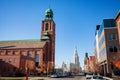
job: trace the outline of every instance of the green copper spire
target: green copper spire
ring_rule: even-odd
[[[41,40],[46,40],[50,39],[50,36],[48,32],[45,32],[42,37]]]
[[[53,20],[53,13],[52,9],[48,8],[45,12],[45,20]]]

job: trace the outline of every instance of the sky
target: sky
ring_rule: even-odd
[[[60,68],[64,60],[65,63],[73,62],[73,59],[75,47],[77,47],[77,49],[79,57],[80,64],[83,69],[84,65],[84,61],[85,53],[87,51],[89,56],[94,55],[94,49],[95,33],[96,25],[101,24],[103,19],[110,18],[114,18],[120,8],[120,0],[0,0],[0,41],[7,40],[16,40],[35,39],[40,39],[41,31],[42,20],[44,20],[45,16],[45,10],[46,10],[50,7],[53,11],[54,15],[54,19],[56,26],[56,30],[55,59],[55,66]]]

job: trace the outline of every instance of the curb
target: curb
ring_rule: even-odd
[[[109,80],[114,80],[111,78],[107,77],[103,77],[104,79]]]
[[[113,78],[119,78],[120,80],[120,76],[113,76]]]

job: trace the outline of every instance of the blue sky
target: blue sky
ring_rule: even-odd
[[[83,69],[84,64],[83,63],[85,52],[88,52],[90,56],[91,55],[94,55],[94,49],[95,31],[96,25],[101,24],[103,19],[108,18],[114,18],[120,8],[120,0],[0,0],[0,41],[5,40],[15,40],[34,39],[38,39],[40,38],[41,30],[41,22],[45,17],[45,10],[50,6],[52,9],[54,13],[54,20],[56,24],[56,51],[55,55],[56,61],[56,67],[61,67],[62,62],[72,62],[73,58],[74,50],[76,46],[77,48],[81,66]]]

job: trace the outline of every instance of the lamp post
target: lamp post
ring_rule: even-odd
[[[28,68],[26,66],[26,80],[28,80]]]
[[[47,68],[47,78],[48,76],[48,66]]]

